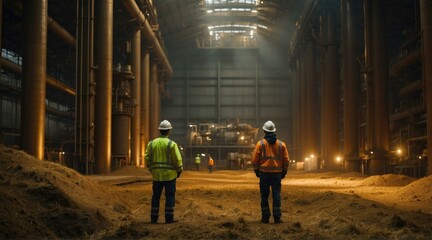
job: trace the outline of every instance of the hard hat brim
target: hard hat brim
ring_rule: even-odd
[[[264,126],[262,129],[267,132],[276,132],[276,128],[275,128],[272,130],[266,129]]]

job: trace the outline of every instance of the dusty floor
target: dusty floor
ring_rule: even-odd
[[[35,238],[124,239],[432,239],[432,176],[420,179],[414,179],[399,175],[372,176],[367,178],[355,173],[306,173],[302,171],[290,171],[283,181],[282,192],[282,207],[284,224],[260,224],[260,201],[258,181],[252,171],[217,171],[212,174],[205,172],[185,171],[177,181],[177,190],[175,216],[180,222],[168,225],[163,224],[163,211],[158,224],[149,224],[151,192],[151,180],[147,170],[130,167],[118,170],[107,176],[83,176],[72,170],[56,164],[36,160],[25,153],[0,146],[0,239]]]

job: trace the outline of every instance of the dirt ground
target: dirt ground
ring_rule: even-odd
[[[150,224],[151,178],[147,170],[133,167],[126,167],[105,176],[83,176],[75,171],[58,164],[37,160],[21,151],[14,150],[0,145],[0,239],[154,239],[432,239],[432,176],[417,179],[391,174],[367,177],[354,173],[289,171],[282,183],[282,224],[260,224],[260,201],[258,181],[252,170],[215,171],[211,174],[206,171],[185,171],[177,181],[175,217],[179,222],[172,224],[164,224],[163,206],[158,224]]]

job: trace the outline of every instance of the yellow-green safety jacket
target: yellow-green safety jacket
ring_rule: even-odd
[[[201,163],[201,159],[200,156],[196,156],[195,159],[195,164],[200,164]]]
[[[179,149],[176,143],[168,138],[167,136],[161,136],[153,140],[148,143],[145,154],[146,166],[151,171],[154,181],[170,181],[177,178],[177,173],[183,171],[182,158]]]

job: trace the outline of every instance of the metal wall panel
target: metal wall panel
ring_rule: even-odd
[[[278,137],[288,142],[291,119],[290,112],[291,104],[289,100],[291,96],[290,82],[287,71],[280,62],[272,62],[268,60],[260,60],[259,51],[235,51],[231,52],[209,52],[210,56],[203,57],[203,52],[195,59],[191,53],[188,59],[171,59],[175,77],[167,82],[166,86],[171,95],[169,101],[163,101],[162,110],[162,115],[177,125],[171,135],[172,139],[180,144],[185,143],[188,123],[211,122],[218,123],[232,122],[238,120],[242,123],[248,123],[260,129],[265,121],[272,120],[278,124]]]

